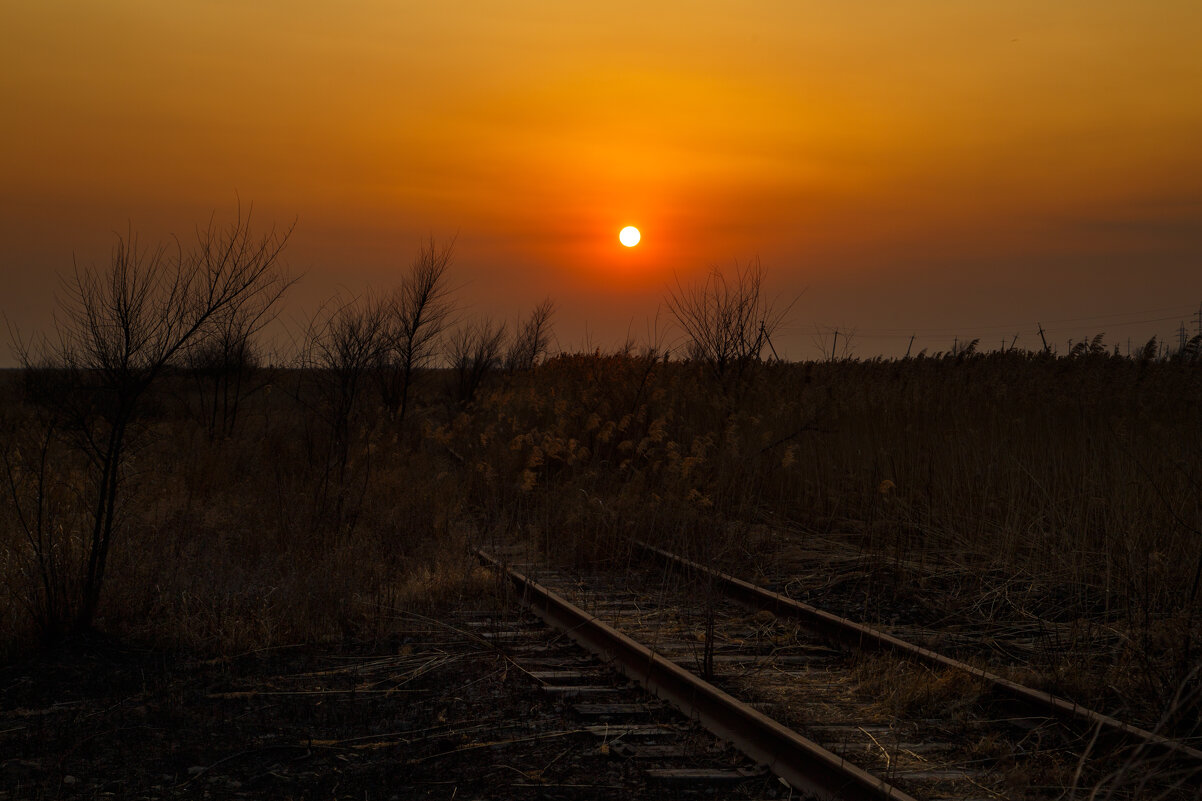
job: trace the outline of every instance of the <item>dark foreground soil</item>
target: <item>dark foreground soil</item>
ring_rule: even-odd
[[[79,639],[32,659],[0,668],[0,799],[113,798],[405,799],[410,798],[605,798],[682,797],[681,788],[648,786],[638,765],[582,731],[567,704],[540,693],[531,678],[486,643],[440,624],[385,642],[328,648],[283,648],[217,660],[165,653],[97,636]],[[733,791],[738,796],[776,794],[768,783]]]

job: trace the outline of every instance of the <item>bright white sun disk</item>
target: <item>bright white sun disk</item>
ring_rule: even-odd
[[[622,244],[627,247],[632,247],[638,244],[641,238],[641,235],[638,229],[632,226],[629,226],[622,229],[619,235],[619,238]]]

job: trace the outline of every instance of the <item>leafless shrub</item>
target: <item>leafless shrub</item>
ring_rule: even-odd
[[[554,303],[548,298],[542,301],[531,313],[524,323],[520,325],[506,352],[503,366],[507,372],[527,370],[531,368],[548,353],[552,334],[551,319],[554,314]]]
[[[261,354],[254,340],[256,335],[277,316],[279,308],[278,300],[295,279],[285,280],[281,278],[269,292],[244,297],[216,311],[202,327],[184,353],[184,363],[196,381],[200,404],[199,412],[210,439],[230,436],[233,432],[243,400],[253,389],[252,376],[261,363]],[[218,264],[251,257],[250,249],[257,244],[244,237],[217,242],[211,239],[203,244],[205,263]]]
[[[259,298],[254,307],[228,308],[215,317],[184,355],[184,365],[194,380],[199,404],[198,416],[210,439],[232,436],[244,399],[258,388],[254,382],[254,376],[262,364],[262,355],[254,337],[275,315],[276,303],[265,304],[266,298]]]
[[[316,384],[316,397],[321,406],[320,413],[329,426],[335,463],[345,465],[352,421],[360,411],[361,397],[371,373],[379,364],[389,349],[388,322],[391,311],[387,302],[369,293],[349,300],[341,300],[324,305],[313,317],[306,332],[301,361],[309,376]]]
[[[260,353],[244,320],[237,316],[232,316],[213,329],[205,339],[196,342],[185,354],[183,364],[196,380],[201,396],[201,420],[212,436],[229,433],[237,413],[237,405],[241,396],[240,385],[261,363]]]
[[[73,453],[84,456],[81,504],[90,507],[85,531],[79,532],[83,565],[78,580],[79,592],[65,609],[42,586],[43,634],[54,637],[63,628],[87,629],[96,614],[110,549],[119,532],[127,461],[139,443],[140,423],[149,391],[169,365],[181,357],[215,319],[232,310],[257,307],[268,310],[277,302],[290,283],[279,268],[280,255],[291,231],[252,236],[249,216],[239,215],[229,226],[197,229],[194,249],[141,248],[132,232],[116,242],[108,267],[78,267],[64,283],[54,339],[15,343],[19,358],[28,375],[31,398],[48,412],[47,427],[69,441],[68,461]],[[62,557],[45,541],[34,539],[34,558],[45,566]],[[15,485],[9,465],[10,490],[17,505],[30,501]],[[55,451],[43,449],[37,464],[43,473],[52,468],[46,456]],[[42,513],[40,497],[26,512],[35,517]],[[65,565],[54,566],[61,573],[71,572]]]
[[[437,352],[439,340],[450,322],[454,309],[447,272],[452,260],[454,242],[440,247],[432,238],[422,247],[402,285],[390,299],[387,308],[387,344],[379,375],[382,398],[390,413],[405,419],[411,396],[411,388],[417,372],[428,366]]]
[[[499,365],[506,334],[505,325],[484,317],[461,326],[451,334],[448,345],[448,358],[455,377],[455,397],[458,402],[465,405],[471,403],[483,379]]]
[[[702,283],[685,286],[678,281],[664,302],[689,340],[688,347],[690,357],[707,365],[720,377],[733,372],[741,374],[749,364],[760,361],[765,347],[771,347],[771,337],[786,317],[789,307],[778,308],[764,296],[765,272],[757,259],[745,268],[736,265],[734,278],[730,281],[720,270],[714,269]]]
[[[309,435],[307,469],[315,472],[311,501],[312,519],[308,522],[316,528],[342,533],[353,529],[357,516],[358,502],[350,491],[352,484],[363,485],[370,478],[365,470],[357,477],[351,467],[352,441],[364,414],[363,399],[371,375],[377,370],[389,347],[388,328],[390,309],[388,302],[369,292],[363,296],[324,305],[313,317],[306,332],[301,361],[305,379],[296,397],[314,414],[327,436]]]

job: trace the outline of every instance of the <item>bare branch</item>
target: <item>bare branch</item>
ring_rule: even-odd
[[[390,300],[388,346],[381,372],[381,390],[385,405],[403,421],[407,413],[411,389],[417,372],[429,365],[438,349],[438,344],[454,313],[451,289],[448,282],[448,270],[453,258],[454,240],[443,247],[431,239],[425,243],[412,263],[409,274]]]
[[[676,286],[668,294],[665,303],[689,340],[688,347],[690,357],[706,364],[720,377],[732,371],[741,374],[749,364],[760,361],[765,347],[771,347],[771,337],[782,323],[792,304],[778,308],[764,296],[764,271],[757,259],[744,269],[736,265],[733,282],[715,268],[702,283],[685,286],[677,279]]]
[[[484,378],[498,366],[506,335],[505,323],[494,322],[489,317],[463,325],[452,333],[448,347],[448,356],[455,376],[457,401],[465,405],[471,402]]]
[[[196,246],[187,252],[176,242],[174,247],[142,248],[132,230],[117,240],[107,267],[76,268],[64,282],[56,319],[57,339],[44,339],[37,348],[20,347],[19,355],[37,401],[52,412],[61,428],[71,431],[77,450],[88,457],[92,472],[90,537],[86,537],[86,564],[80,601],[71,626],[88,628],[96,611],[107,558],[116,531],[124,465],[145,393],[168,365],[204,335],[205,327],[227,315],[243,315],[250,329],[265,319],[292,281],[284,275],[278,262],[292,229],[257,237],[250,230],[250,216],[239,213],[231,225],[198,230]]]
[[[553,301],[547,297],[534,309],[526,320],[519,328],[506,353],[504,365],[507,372],[531,369],[549,350],[552,332],[551,321],[555,310]]]

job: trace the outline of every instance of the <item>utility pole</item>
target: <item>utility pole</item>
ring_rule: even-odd
[[[771,350],[773,355],[777,362],[783,361],[776,352],[773,344],[763,321],[761,321],[760,328],[760,333],[762,338],[768,345]]]
[[[1051,352],[1047,342],[1044,331],[1041,324],[1037,324],[1039,329],[1039,333],[1043,344],[1044,352],[1046,353]]]
[[[1181,322],[1179,330],[1179,354],[1183,354],[1185,349],[1186,337],[1186,330],[1184,322]]]
[[[911,349],[915,339],[916,334],[912,334],[907,349],[905,358],[909,358],[911,353]]]

